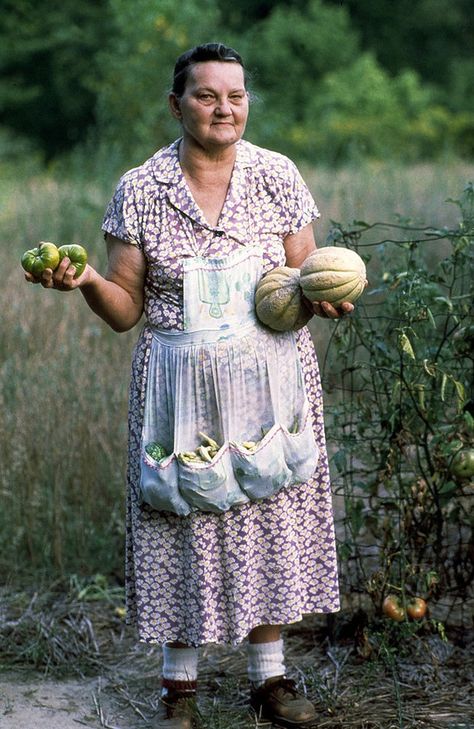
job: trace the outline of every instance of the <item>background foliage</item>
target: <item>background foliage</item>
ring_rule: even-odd
[[[469,0],[423,0],[414,5],[406,0],[394,4],[388,0],[294,0],[237,0],[231,4],[216,0],[183,0],[179,5],[169,0],[138,0],[132,4],[123,0],[4,0],[0,22],[0,154],[5,160],[29,149],[49,160],[82,143],[95,152],[99,143],[120,152],[126,165],[146,156],[179,133],[169,116],[166,97],[176,56],[196,43],[217,39],[234,46],[242,53],[252,74],[255,102],[247,137],[256,143],[276,148],[297,158],[334,163],[361,156],[394,157],[411,160],[436,157],[449,152],[471,157],[474,150],[474,64],[470,51],[474,43],[474,22]]]

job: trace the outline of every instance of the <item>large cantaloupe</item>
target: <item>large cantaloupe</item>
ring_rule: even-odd
[[[298,269],[282,266],[274,269],[265,275],[259,282],[256,288],[255,297],[256,312],[260,321],[274,330],[283,331],[298,330],[307,324],[312,314],[304,304],[302,300],[302,292],[299,284],[300,274]]]
[[[341,247],[328,246],[318,249],[307,258],[301,266],[299,283],[305,297],[312,302],[326,301],[337,307],[344,301],[353,303],[359,298],[367,284],[366,275],[366,268],[363,260],[355,251]]]

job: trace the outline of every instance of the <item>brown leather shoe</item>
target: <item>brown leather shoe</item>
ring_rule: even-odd
[[[250,701],[251,705],[255,712],[258,720],[270,721],[279,726],[292,729],[308,729],[315,726],[316,710],[311,702],[298,692],[294,681],[283,676],[268,678],[263,685],[255,689],[251,688]]]
[[[199,712],[197,707],[195,691],[183,691],[167,689],[167,693],[160,698],[161,703],[160,712],[153,726],[153,729],[193,729],[197,726],[196,721]]]

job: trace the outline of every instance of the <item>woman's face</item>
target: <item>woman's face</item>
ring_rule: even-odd
[[[184,138],[195,143],[204,149],[211,151],[222,149],[236,143],[244,134],[249,108],[248,96],[245,87],[243,66],[234,62],[207,61],[196,63],[190,67],[184,93],[180,98],[170,94],[170,105],[173,115],[181,121]]]

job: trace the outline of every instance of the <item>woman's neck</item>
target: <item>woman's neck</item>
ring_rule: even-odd
[[[180,141],[179,150],[179,160],[184,173],[196,179],[207,177],[212,174],[220,176],[230,174],[233,168],[236,157],[236,145],[234,144],[224,147],[218,147],[209,149],[205,149],[192,141],[185,138]]]
[[[236,156],[235,144],[225,149],[219,149],[217,154],[208,154],[205,150],[193,145],[188,145],[182,139],[179,150],[179,159],[183,173],[195,202],[201,210],[208,223],[213,226],[217,225],[225,202],[231,179]]]

